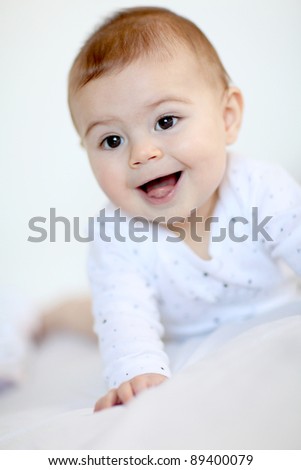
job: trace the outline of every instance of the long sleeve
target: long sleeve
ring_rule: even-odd
[[[141,257],[141,249],[146,250],[145,244],[138,244],[128,239],[123,242],[116,240],[112,230],[109,230],[111,241],[105,241],[95,234],[94,240],[91,246],[88,263],[88,271],[92,290],[93,304],[93,312],[95,320],[95,330],[98,334],[105,378],[109,388],[117,387],[123,382],[143,373],[158,373],[170,377],[168,358],[164,351],[162,339],[164,331],[160,320],[154,283],[148,271],[147,261]],[[149,259],[149,265],[153,261]]]
[[[270,220],[266,225],[265,229],[271,239],[272,240],[265,244],[272,258],[282,260],[301,278],[301,186],[282,168],[275,166],[271,172],[265,174],[264,180],[264,189],[262,209],[259,211],[262,220],[266,216],[271,216]]]
[[[290,210],[283,214],[279,214],[274,220],[270,228],[270,232],[273,238],[274,242],[271,254],[273,258],[283,259],[294,272],[301,277],[301,208],[296,208]]]

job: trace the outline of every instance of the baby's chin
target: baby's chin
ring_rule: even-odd
[[[184,223],[191,214],[196,208],[170,207],[160,207],[160,209],[155,207],[132,210],[131,208],[123,207],[122,210],[132,217],[142,218],[147,220],[152,223],[158,223],[163,226],[168,226],[169,224]]]

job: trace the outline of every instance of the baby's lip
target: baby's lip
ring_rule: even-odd
[[[178,180],[181,175],[182,171],[180,170],[172,172],[161,174],[151,178],[149,178],[146,180],[141,184],[136,187],[136,189],[144,190],[148,183],[154,182],[156,180],[160,180],[158,179],[163,178],[176,174]]]
[[[183,171],[180,170],[175,172],[166,174],[162,176],[149,180],[145,183],[137,187],[137,189],[145,200],[149,204],[158,206],[159,205],[170,203],[174,196],[176,192],[178,187],[178,183],[181,178]]]

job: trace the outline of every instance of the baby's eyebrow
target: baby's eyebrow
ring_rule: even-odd
[[[146,106],[147,108],[151,107],[155,107],[166,102],[177,102],[187,104],[192,104],[192,102],[191,100],[187,98],[183,98],[176,96],[168,96],[159,99],[153,102],[147,103]]]
[[[108,118],[99,119],[96,121],[92,121],[88,126],[86,131],[84,135],[84,138],[87,137],[88,134],[92,129],[93,128],[98,125],[103,125],[107,124],[111,122],[116,122],[117,118],[112,117],[108,117]]]
[[[192,104],[192,101],[188,99],[174,96],[168,96],[159,99],[153,102],[146,103],[145,107],[148,108],[154,108],[160,105],[161,104],[168,102],[175,102],[187,104]],[[85,133],[84,138],[86,138],[89,133],[92,129],[93,128],[98,125],[104,125],[113,122],[117,122],[118,118],[112,116],[101,119],[96,120],[98,121],[93,121],[89,124]]]

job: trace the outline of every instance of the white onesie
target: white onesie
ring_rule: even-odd
[[[163,346],[166,340],[181,341],[192,337],[208,335],[225,323],[243,321],[262,314],[301,297],[301,292],[298,286],[301,275],[301,188],[281,167],[232,155],[228,158],[227,172],[219,189],[219,198],[213,216],[217,218],[211,223],[210,260],[200,259],[178,235],[156,224],[143,225],[135,224],[142,230],[133,232],[133,226],[128,215],[121,213],[126,219],[114,235],[114,223],[106,220],[118,209],[110,203],[105,209],[95,231],[88,262],[89,275],[92,289],[95,329],[98,334],[107,385],[111,388],[142,373],[157,373],[170,376],[169,360]]]

